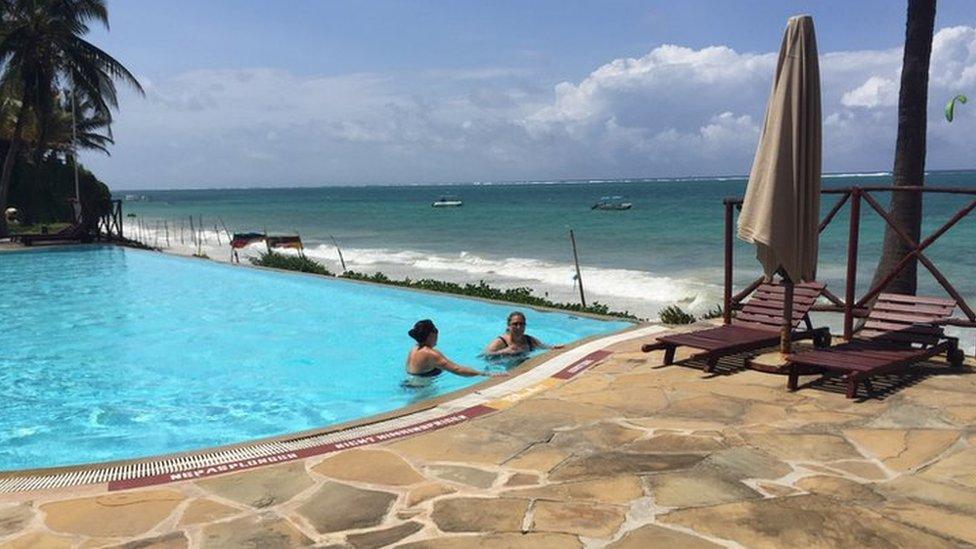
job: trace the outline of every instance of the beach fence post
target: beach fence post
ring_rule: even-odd
[[[217,242],[217,245],[219,246],[221,245],[220,234],[219,230],[215,222],[214,229],[215,233]]]
[[[571,241],[576,274],[576,279],[579,288],[581,303],[583,308],[586,308],[586,303],[583,285],[578,258],[577,248],[573,229],[569,229],[569,233]]]
[[[169,236],[168,229],[168,221],[164,219],[164,227],[166,243],[166,247],[169,248],[170,246]]]
[[[160,232],[160,224],[159,220],[156,220],[155,226],[154,243],[154,248],[158,248]]]
[[[341,249],[334,235],[330,235],[331,240],[337,249],[342,269],[344,274],[347,271],[346,266]]]
[[[226,225],[222,219],[223,218],[218,218],[221,225],[227,238],[229,243],[231,242],[232,238],[232,237],[227,228]]]
[[[204,230],[204,226],[202,218],[202,215],[198,215],[198,226],[197,226],[199,233],[198,248],[201,243],[207,243],[205,234]]]

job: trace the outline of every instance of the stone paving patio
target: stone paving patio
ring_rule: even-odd
[[[685,366],[660,367],[662,353],[640,354],[638,340],[611,346],[615,354],[580,376],[468,423],[394,442],[227,475],[131,491],[107,492],[104,486],[0,496],[0,545],[7,547],[283,547],[313,545],[323,547],[533,547],[765,547],[955,547],[976,545],[976,383],[971,359],[964,372],[952,374],[936,362],[908,383],[888,385],[880,397],[855,401],[844,399],[842,388],[823,385],[788,394],[783,377],[739,369],[741,358],[723,361],[716,376]]]

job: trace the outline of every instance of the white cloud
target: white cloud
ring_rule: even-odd
[[[311,77],[269,68],[191,71],[168,78],[145,78],[147,99],[125,95],[115,129],[117,143],[111,159],[88,156],[88,164],[115,187],[274,185],[617,176],[625,177],[748,173],[776,60],[776,53],[741,53],[724,46],[696,49],[664,44],[637,58],[620,58],[599,66],[579,82],[548,84],[528,71],[501,67]],[[821,59],[824,124],[824,169],[833,171],[888,169],[892,160],[901,51],[894,49],[824,53]],[[976,115],[968,107],[960,108],[951,126],[940,117],[945,100],[957,93],[976,93],[976,27],[942,28],[934,38],[930,84],[930,168],[971,165],[972,146],[965,140],[976,130]]]
[[[899,89],[897,84],[894,80],[877,76],[872,76],[860,86],[844,94],[841,99],[841,104],[846,107],[863,107],[870,108],[897,105]]]

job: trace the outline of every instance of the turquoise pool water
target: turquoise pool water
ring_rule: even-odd
[[[298,275],[277,273],[112,247],[0,253],[0,402],[0,470],[42,467],[137,457],[214,446],[323,426],[387,411],[483,380],[442,374],[429,389],[402,388],[404,356],[412,344],[406,333],[416,319],[432,318],[440,328],[440,349],[458,362],[482,369],[489,366],[477,356],[486,343],[503,330],[509,307],[470,300]],[[546,342],[561,343],[622,328],[628,325],[526,309],[530,334]]]

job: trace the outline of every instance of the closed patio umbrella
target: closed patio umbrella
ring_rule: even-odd
[[[799,281],[812,281],[816,274],[818,247],[821,165],[821,102],[818,60],[813,21],[809,15],[790,17],[782,42],[770,97],[767,104],[763,128],[752,167],[741,213],[738,222],[738,238],[756,245],[758,258],[768,280],[777,272],[782,278],[785,289],[784,328],[781,350],[789,353],[793,284]]]

